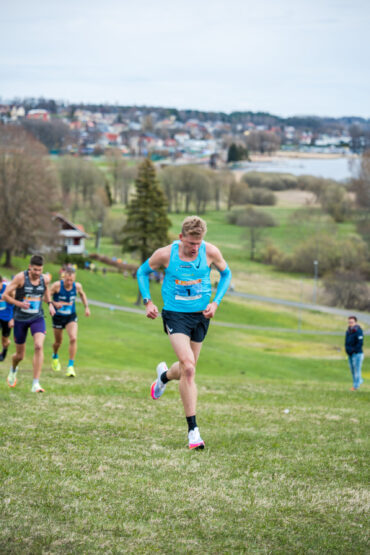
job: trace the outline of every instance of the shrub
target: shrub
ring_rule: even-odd
[[[342,306],[349,309],[366,310],[370,310],[370,290],[368,286],[360,273],[352,270],[353,271],[337,271],[327,276],[324,280],[324,286],[326,297],[329,303],[334,306]]]
[[[285,271],[291,271],[312,274],[314,270],[314,261],[318,260],[318,272],[320,276],[332,271],[348,271],[354,268],[366,272],[367,270],[367,245],[357,236],[350,236],[344,239],[340,240],[334,235],[322,233],[313,236],[300,243],[294,250],[292,255],[283,255],[279,258],[275,257],[274,265],[279,269]]]
[[[326,187],[324,187],[319,195],[319,200],[323,210],[333,217],[336,222],[342,222],[349,218],[351,210],[351,203],[347,195],[345,188],[339,185],[331,183]]]
[[[272,206],[276,204],[277,200],[276,196],[271,190],[263,188],[251,188],[246,190],[245,195],[246,201],[250,204],[264,206],[262,205],[268,206]]]
[[[231,209],[235,205],[240,205],[247,204],[249,196],[249,189],[247,184],[242,182],[235,182],[231,184],[228,199],[228,208]]]
[[[277,246],[270,242],[268,242],[262,250],[260,254],[260,259],[262,263],[272,265],[277,265],[284,255]]]
[[[123,239],[123,227],[125,222],[125,218],[114,218],[110,216],[104,220],[103,227],[103,236],[110,237],[115,245],[121,244]]]
[[[263,188],[275,191],[285,190],[290,189],[294,189],[298,188],[298,181],[297,177],[290,174],[285,174],[265,172],[249,172],[242,175],[241,181],[248,184],[252,188]]]
[[[70,263],[75,265],[79,268],[84,268],[85,266],[85,262],[90,260],[87,256],[76,254],[68,254],[63,252],[59,252],[56,257],[56,264],[60,264],[61,265]]]

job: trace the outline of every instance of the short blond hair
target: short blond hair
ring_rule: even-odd
[[[186,236],[186,235],[199,236],[203,237],[207,231],[207,225],[205,221],[197,216],[189,216],[182,222],[182,234]]]

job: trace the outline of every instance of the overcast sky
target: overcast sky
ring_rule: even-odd
[[[0,96],[2,100],[15,97],[40,96],[76,102],[103,102],[226,111],[241,110],[266,111],[279,115],[313,114],[334,116],[351,115],[370,117],[370,24],[370,0],[63,0],[2,0],[0,12]]]

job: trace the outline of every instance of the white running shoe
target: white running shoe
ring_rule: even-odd
[[[37,384],[33,384],[31,390],[32,393],[44,393],[45,391],[40,385],[39,383],[35,383]]]
[[[165,391],[166,387],[167,384],[163,384],[162,380],[161,382],[161,377],[162,373],[168,370],[168,368],[165,362],[160,362],[162,363],[159,363],[156,370],[157,370],[157,374],[158,378],[157,379],[151,386],[151,397],[155,400],[159,399]]]
[[[11,368],[8,375],[7,380],[9,387],[15,387],[17,383],[17,368],[14,370]]]
[[[192,430],[190,430],[188,434],[189,444],[189,449],[204,449],[205,445],[205,444],[201,437],[200,438],[199,428],[197,427]]]

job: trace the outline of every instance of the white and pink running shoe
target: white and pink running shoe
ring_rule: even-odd
[[[197,427],[192,430],[190,430],[188,434],[189,444],[189,449],[204,449],[205,445],[205,444],[201,437],[200,438],[199,428]]]
[[[168,370],[168,368],[165,362],[160,362],[162,363],[159,363],[156,370],[157,370],[157,379],[151,386],[151,395],[152,399],[157,400],[161,397],[164,392],[166,388],[166,384],[165,384],[161,381],[161,377],[162,373]]]

